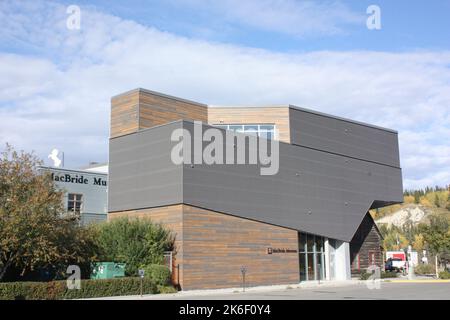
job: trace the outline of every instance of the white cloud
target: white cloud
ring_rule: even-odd
[[[82,7],[81,31],[72,31],[65,29],[65,7],[55,4],[32,3],[24,6],[7,1],[0,3],[0,19],[5,22],[0,33],[0,41],[25,45],[27,53],[0,53],[0,143],[11,142],[19,148],[36,150],[44,159],[53,146],[65,151],[67,165],[80,165],[93,160],[106,160],[108,141],[110,97],[138,86],[210,104],[293,104],[392,128],[399,131],[402,164],[406,188],[430,185],[444,185],[450,183],[450,52],[416,52],[396,53],[355,51],[343,52],[313,52],[301,54],[286,54],[184,38]]]

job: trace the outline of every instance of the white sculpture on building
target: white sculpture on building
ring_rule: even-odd
[[[53,166],[56,167],[60,167],[62,163],[62,160],[58,157],[59,153],[60,153],[58,149],[53,149],[49,155],[48,154],[48,158],[52,160],[53,162]]]

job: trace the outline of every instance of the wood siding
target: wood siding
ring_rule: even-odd
[[[138,112],[139,96],[138,92],[133,91],[128,93],[118,96],[111,98],[111,117],[110,136],[111,138],[131,133],[138,131],[139,127],[138,122]]]
[[[246,280],[247,286],[299,283],[299,274],[298,253],[279,253],[267,254],[267,248],[286,248],[298,251],[298,235],[296,231],[219,213],[190,206],[183,205],[183,241],[184,263],[183,272],[185,289],[193,289],[241,287],[242,283],[241,266],[247,267]]]
[[[147,128],[179,120],[195,120],[207,123],[208,119],[207,106],[184,100],[172,98],[167,96],[160,96],[156,94],[145,91],[141,91],[139,101],[139,125],[140,129]]]
[[[175,283],[179,283],[182,290],[240,287],[242,283],[241,266],[247,267],[246,280],[247,286],[299,283],[299,277],[298,252],[268,254],[267,248],[286,248],[298,251],[298,231],[283,228],[215,212],[186,205],[176,205],[165,207],[109,213],[108,220],[126,216],[147,219],[160,223],[171,229],[176,236],[176,263],[180,265],[179,278],[175,273],[173,278]]]
[[[381,247],[382,238],[372,218],[369,213],[367,213],[358,229],[350,243],[350,255],[352,266],[352,273],[359,273],[362,271],[367,269],[370,265],[370,254],[373,253],[375,258],[375,265],[383,268],[383,257]],[[357,259],[359,259],[359,268],[356,267],[357,263]]]
[[[137,89],[112,98],[111,103],[111,129],[110,136],[111,138],[135,132],[139,130],[156,126],[183,119],[186,120],[195,120],[207,123],[208,114],[206,105],[201,104],[173,97],[142,89]]]
[[[289,116],[289,107],[208,107],[208,123],[212,125],[217,124],[275,124],[276,128],[278,131],[278,140],[288,143],[290,143]]]

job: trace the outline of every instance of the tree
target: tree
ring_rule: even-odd
[[[414,202],[415,204],[419,204],[420,202],[420,193],[416,191],[414,193]]]
[[[89,237],[84,237],[85,233],[80,233],[80,227],[72,221],[63,217],[62,193],[56,189],[50,175],[38,172],[37,168],[42,162],[33,154],[15,151],[8,143],[5,149],[1,154],[0,163],[0,282],[10,267],[18,268],[22,276],[29,271],[50,266],[57,267],[70,262],[86,262],[91,251],[88,247]]]
[[[95,230],[97,243],[100,250],[100,259],[103,261],[110,261],[126,263],[126,274],[132,276],[136,275],[138,270],[142,265],[157,264],[163,264],[164,251],[168,251],[173,249],[174,238],[170,232],[159,224],[155,224],[148,220],[122,218],[118,218],[108,222],[92,226]]]
[[[414,240],[412,246],[417,252],[421,252],[424,248],[425,246],[424,242],[424,238],[422,234],[417,234],[414,236]]]
[[[398,250],[405,249],[408,247],[409,243],[408,239],[405,237],[397,227],[391,226],[393,227],[387,228],[384,231],[383,238],[383,246],[385,250],[393,250],[397,251]]]
[[[434,202],[435,206],[439,208],[440,206],[440,201],[437,191],[435,194]]]
[[[420,225],[421,233],[423,234],[425,242],[432,254],[438,255],[442,255],[450,253],[450,237],[449,222],[445,216],[430,216],[430,225]]]

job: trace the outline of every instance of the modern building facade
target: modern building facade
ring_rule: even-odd
[[[206,288],[239,287],[242,282],[242,270],[246,272],[246,281],[249,286],[297,283],[301,281],[350,279],[352,268],[355,272],[374,264],[382,266],[381,237],[368,210],[402,202],[402,180],[396,131],[337,117],[290,105],[262,107],[215,107],[143,89],[137,89],[112,97],[110,143],[108,208],[108,219],[125,216],[147,218],[163,224],[172,230],[176,237],[174,257],[173,281],[184,290]],[[198,150],[205,152],[211,144],[205,140],[207,129],[215,128],[225,136],[232,136],[213,154],[231,154],[234,161],[238,157],[234,151],[242,138],[245,143],[245,160],[250,159],[253,150],[273,140],[279,141],[278,151],[269,144],[270,150],[278,153],[278,171],[271,175],[260,175],[265,163],[247,164],[230,164],[195,162],[175,163],[173,152],[180,140],[174,140],[174,133],[182,132],[184,159]]]
[[[39,171],[50,173],[55,184],[64,194],[63,202],[65,211],[63,214],[69,214],[78,220],[83,225],[107,220],[107,189],[108,177],[106,164],[97,164],[87,166],[81,169],[74,169],[60,168],[48,166],[40,166]]]

